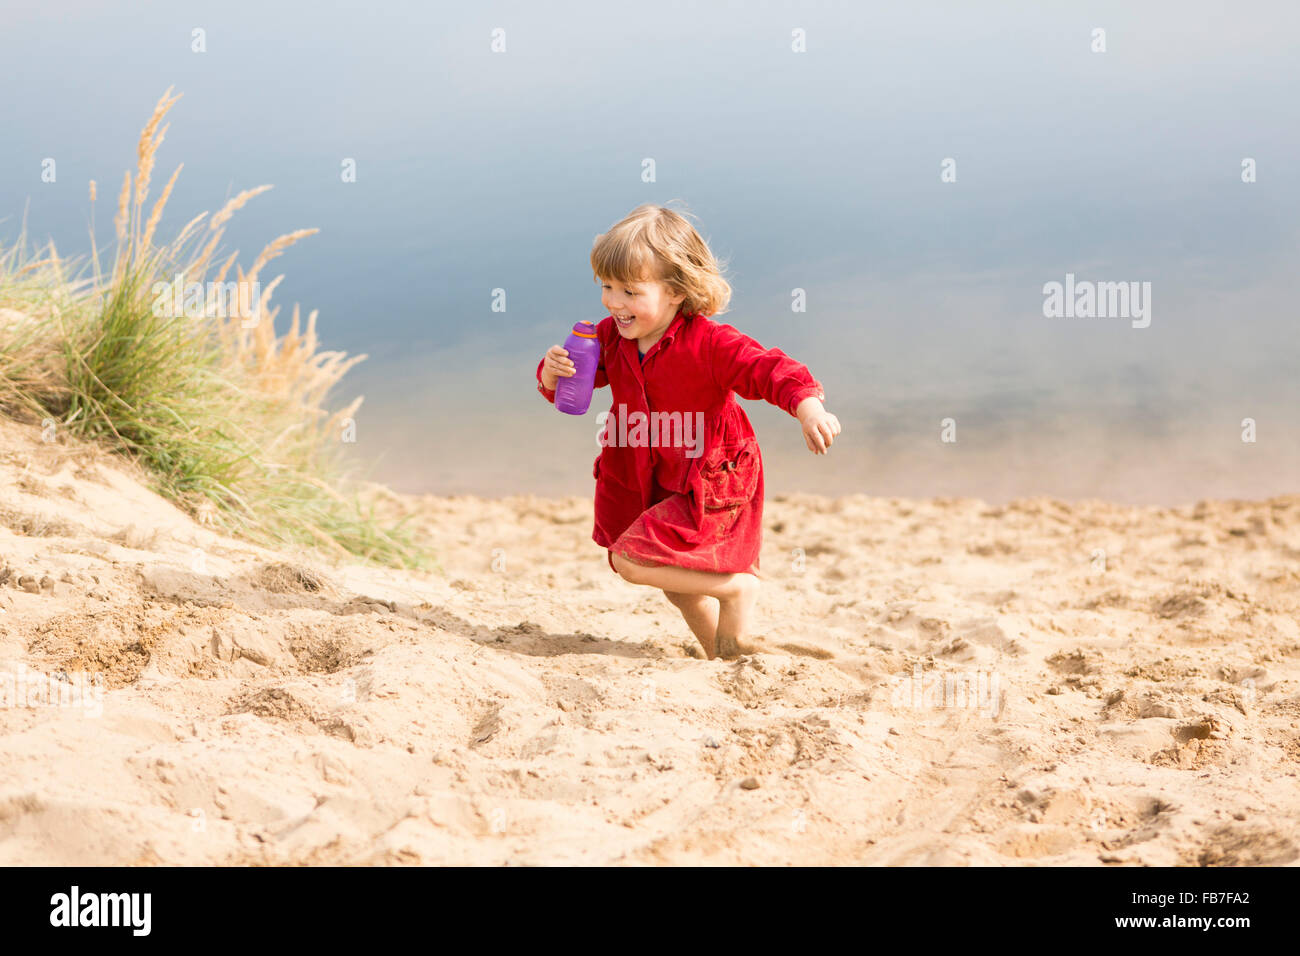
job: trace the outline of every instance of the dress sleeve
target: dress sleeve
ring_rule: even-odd
[[[762,399],[784,410],[793,416],[799,403],[810,396],[825,400],[824,389],[805,365],[796,361],[779,349],[766,349],[756,341],[728,325],[718,323],[713,326],[711,365],[715,381],[721,387],[730,389],[743,398],[751,400]]]
[[[545,388],[542,383],[541,372],[545,362],[545,355],[539,362],[536,370],[537,386],[538,390],[547,401],[554,404],[556,395],[555,390]]]

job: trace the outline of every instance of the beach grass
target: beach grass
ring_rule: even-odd
[[[98,186],[90,182],[91,248],[87,258],[64,260],[53,245],[30,251],[25,226],[14,244],[0,248],[0,408],[12,416],[40,422],[50,441],[62,430],[133,458],[146,468],[159,493],[206,523],[271,547],[306,546],[334,556],[406,568],[428,567],[431,558],[403,519],[378,514],[353,474],[345,452],[362,396],[331,414],[323,403],[351,366],[367,358],[321,349],[314,311],[303,321],[296,304],[288,330],[277,335],[271,297],[283,275],[261,284],[262,269],[288,248],[318,230],[305,228],[273,239],[246,270],[220,247],[225,226],[236,211],[270,187],[261,186],[238,193],[212,217],[199,213],[165,245],[156,240],[157,228],[181,168],[176,169],[151,207],[148,202],[155,160],[168,127],[162,123],[179,98],[168,90],[157,104],[139,139],[136,169],[125,174],[117,202],[114,240],[108,259],[101,256],[92,226]]]

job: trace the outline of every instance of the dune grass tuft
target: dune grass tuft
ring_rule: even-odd
[[[303,322],[296,304],[288,331],[278,336],[270,298],[282,275],[262,286],[261,270],[287,249],[318,230],[302,229],[273,239],[245,272],[237,263],[238,251],[216,263],[225,226],[242,206],[271,187],[261,186],[238,193],[214,216],[197,215],[166,245],[156,243],[156,233],[181,167],[172,174],[151,209],[146,206],[156,157],[168,127],[162,122],[178,99],[168,88],[139,136],[135,176],[127,170],[118,198],[112,261],[105,269],[93,230],[96,185],[91,182],[91,253],[81,265],[64,261],[53,246],[29,255],[25,227],[13,246],[0,249],[0,408],[101,443],[144,464],[163,495],[204,520],[269,546],[309,545],[331,555],[402,567],[426,567],[427,558],[403,520],[379,516],[350,474],[343,448],[362,396],[332,414],[322,406],[328,394],[351,367],[367,357],[320,350],[314,311]]]

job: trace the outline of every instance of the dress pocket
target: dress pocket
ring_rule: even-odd
[[[701,470],[702,490],[702,503],[706,510],[729,508],[748,503],[753,497],[757,488],[760,468],[757,443],[753,438],[741,442],[722,445],[705,457]]]

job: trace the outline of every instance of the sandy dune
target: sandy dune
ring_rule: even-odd
[[[992,508],[978,500],[769,499],[759,626],[766,650],[734,662],[696,660],[686,627],[661,595],[617,580],[591,540],[588,500],[385,498],[388,508],[413,510],[436,542],[441,572],[417,575],[308,562],[221,537],[148,491],[132,468],[82,445],[40,442],[38,429],[6,422],[0,432],[0,694],[0,862],[11,864],[409,863],[418,864],[1278,864],[1300,859],[1300,496],[1153,510],[1037,499]]]

